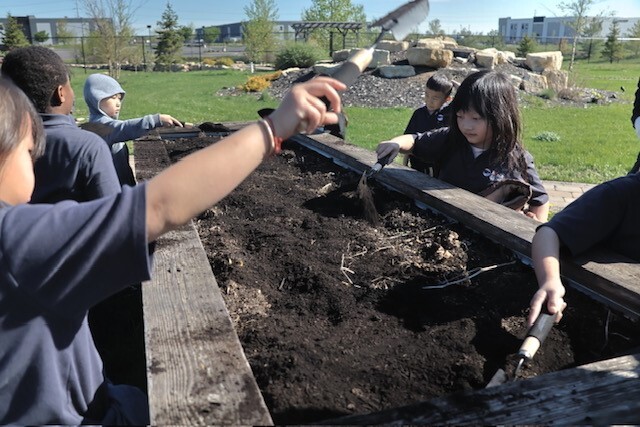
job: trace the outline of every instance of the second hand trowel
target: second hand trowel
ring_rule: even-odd
[[[557,314],[551,314],[547,312],[541,312],[531,327],[527,332],[526,336],[521,345],[517,354],[518,361],[511,377],[502,369],[498,369],[485,388],[489,388],[497,386],[512,380],[517,379],[524,363],[532,359],[547,337],[555,322]]]

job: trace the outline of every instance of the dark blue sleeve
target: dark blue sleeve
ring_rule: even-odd
[[[635,99],[634,106],[631,118],[632,126],[636,127],[635,126],[635,122],[638,117],[640,117],[640,78],[638,82],[638,87],[635,94]]]
[[[144,184],[133,188],[127,187],[118,195],[83,203],[67,201],[52,205],[22,205],[6,209],[0,221],[0,255],[5,281],[40,305],[64,315],[82,312],[109,296],[130,285],[150,279],[151,263],[146,235],[146,192]]]
[[[619,225],[621,216],[624,212],[624,200],[609,181],[593,188],[568,205],[561,211],[553,216],[551,220],[543,225],[551,227],[555,231],[563,245],[567,247],[573,255],[579,254],[599,244],[611,236]]]
[[[541,179],[540,178],[535,166],[533,156],[529,152],[525,151],[524,155],[526,160],[527,168],[528,183],[530,184],[532,191],[532,195],[529,201],[530,204],[534,206],[539,206],[549,202],[549,197]]]
[[[81,158],[84,163],[81,168],[84,173],[85,187],[87,200],[91,200],[119,193],[121,188],[109,147],[102,138],[94,134],[87,132],[89,140],[83,145]]]
[[[413,155],[426,161],[431,161],[440,159],[444,151],[446,144],[449,131],[449,127],[444,127],[433,131],[418,134],[412,152]]]

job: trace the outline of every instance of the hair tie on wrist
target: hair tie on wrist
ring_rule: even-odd
[[[269,116],[265,116],[264,120],[269,128],[269,131],[272,137],[273,154],[279,154],[281,151],[281,147],[283,140],[284,139],[278,136],[277,136],[275,132],[275,128],[272,120]]]

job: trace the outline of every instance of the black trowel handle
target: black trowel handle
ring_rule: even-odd
[[[389,160],[392,154],[391,152],[383,157],[378,159],[376,163],[370,169],[367,174],[367,177],[370,177],[375,174],[379,172],[385,166],[389,163]]]
[[[523,357],[529,359],[533,358],[533,357],[547,337],[555,322],[557,314],[551,314],[547,312],[541,312],[530,329],[528,330],[527,335],[520,348],[518,354]]]

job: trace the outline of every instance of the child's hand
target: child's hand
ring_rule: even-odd
[[[560,280],[557,280],[557,282],[553,282],[542,285],[534,295],[530,303],[530,310],[527,319],[527,326],[532,326],[535,320],[543,309],[543,304],[546,304],[546,309],[549,313],[554,314],[558,313],[556,319],[556,323],[559,322],[562,317],[562,312],[566,307],[567,305],[563,298],[565,294],[565,289]]]
[[[400,150],[400,144],[394,141],[383,141],[377,146],[376,151],[378,160],[386,159],[385,165],[391,163],[395,158],[398,154]]]
[[[160,119],[162,123],[162,126],[172,126],[183,127],[182,123],[178,120],[171,116],[166,114],[160,114]]]
[[[338,92],[346,90],[346,86],[337,80],[326,77],[318,77],[303,83],[295,84],[285,96],[281,104],[269,117],[272,121],[274,126],[273,131],[276,137],[285,139],[293,135],[305,131],[311,134],[318,126],[338,123],[338,114],[341,110],[341,101]],[[320,97],[328,99],[332,111],[327,111],[327,107]]]

